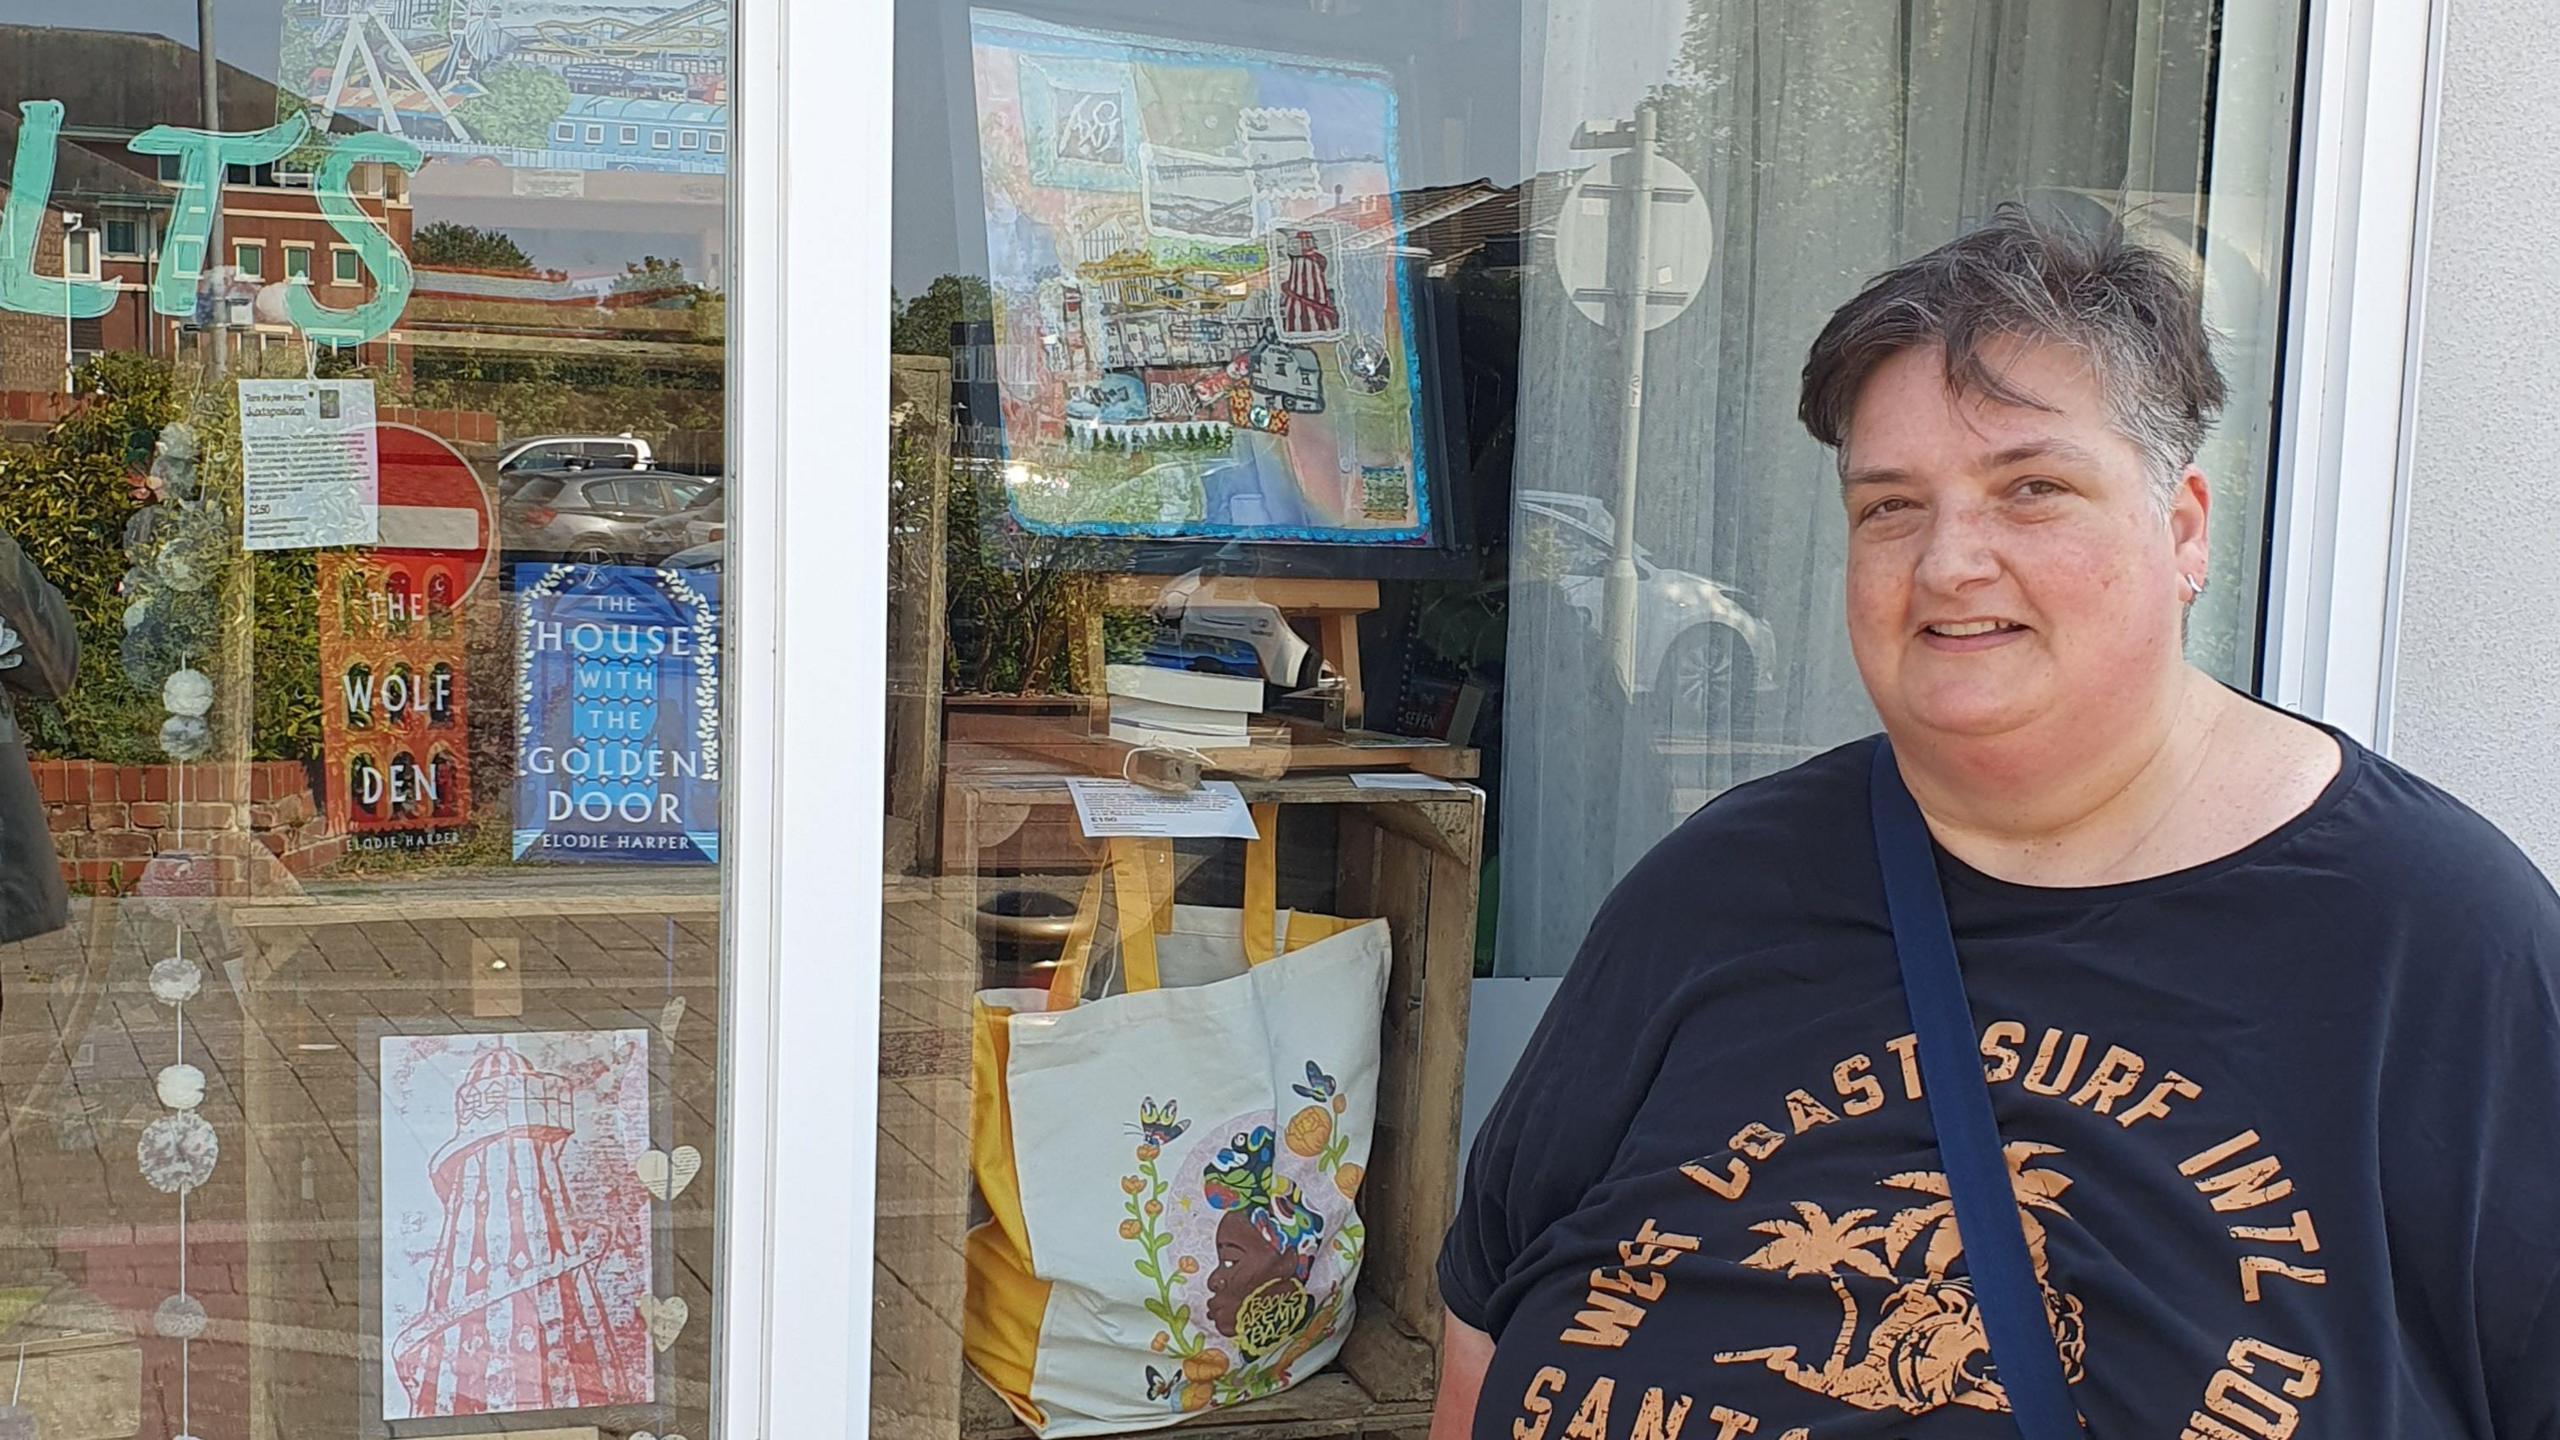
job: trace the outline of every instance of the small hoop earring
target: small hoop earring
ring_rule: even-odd
[[[2191,593],[2191,598],[2200,599],[2207,591],[2209,582],[2182,574],[2182,579]]]

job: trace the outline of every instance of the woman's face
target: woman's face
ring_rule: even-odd
[[[1239,1309],[1245,1299],[1268,1282],[1295,1276],[1295,1260],[1275,1249],[1240,1211],[1229,1211],[1221,1218],[1216,1233],[1217,1263],[1204,1282],[1209,1297],[1205,1309],[1210,1323],[1220,1334],[1233,1338],[1237,1333]]]
[[[1879,368],[1860,394],[1842,450],[1843,494],[1848,519],[1847,614],[1853,652],[1871,698],[1893,733],[2063,746],[2085,743],[2160,694],[2182,659],[2183,576],[2205,576],[2208,493],[2200,471],[2185,470],[2164,523],[2146,456],[2114,429],[2093,375],[2078,353],[2061,346],[2006,344],[1986,353],[2008,385],[2050,408],[2011,405],[1947,388],[1939,349],[1906,350]]]

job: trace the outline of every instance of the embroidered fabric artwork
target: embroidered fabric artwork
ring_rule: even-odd
[[[987,365],[973,368],[1000,413],[1000,469],[1013,520],[1037,534],[1370,544],[1423,544],[1431,533],[1419,421],[1422,399],[1411,299],[1392,259],[1402,221],[1396,185],[1396,104],[1389,75],[1356,65],[1052,26],[985,9],[971,15],[993,316]]]

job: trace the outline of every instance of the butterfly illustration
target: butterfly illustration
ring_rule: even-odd
[[[1151,1401],[1165,1400],[1172,1397],[1181,1373],[1165,1374],[1150,1365],[1146,1367],[1147,1383],[1147,1399]]]
[[[1140,1131],[1145,1142],[1159,1147],[1170,1145],[1188,1129],[1191,1122],[1177,1118],[1178,1102],[1169,1100],[1160,1106],[1150,1096],[1142,1102]]]
[[[1338,1087],[1334,1078],[1322,1072],[1313,1060],[1306,1062],[1307,1085],[1291,1085],[1295,1093],[1312,1101],[1322,1103],[1330,1100],[1336,1095]]]

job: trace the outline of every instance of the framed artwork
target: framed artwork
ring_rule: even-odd
[[[651,1148],[649,1031],[636,1029],[378,1035],[377,1275],[381,1420],[387,1423],[652,1404],[658,1398],[650,1319],[657,1257],[650,1194],[636,1164]]]
[[[1033,535],[1138,543],[1176,541],[1398,551],[1442,544],[1432,460],[1438,433],[1425,363],[1429,319],[1399,253],[1397,89],[1384,69],[1269,51],[1060,25],[998,10],[970,11],[968,45],[991,315],[970,348],[971,412],[1011,521]]]

